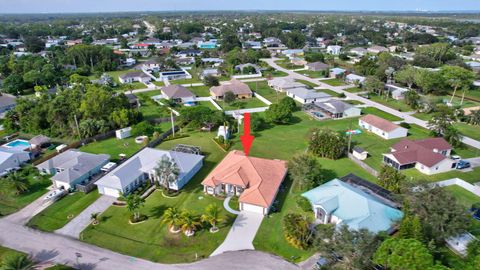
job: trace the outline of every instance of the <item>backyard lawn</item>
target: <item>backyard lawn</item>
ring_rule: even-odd
[[[126,154],[127,158],[131,156],[139,150],[144,144],[139,144],[135,143],[135,138],[132,137],[120,140],[115,137],[107,139],[90,143],[80,147],[80,151],[96,154],[106,154],[110,155],[111,161],[118,162],[120,154]]]
[[[397,100],[390,98],[386,99],[377,95],[370,94],[370,98],[371,100],[389,107],[395,109],[399,111],[407,112],[408,111],[413,111],[413,109],[403,101],[401,100]]]
[[[50,232],[61,228],[66,225],[69,221],[75,217],[100,197],[100,195],[97,190],[94,190],[87,194],[80,192],[73,193],[68,195],[56,202],[55,202],[47,208],[32,218],[27,225],[30,227]]]
[[[298,73],[305,76],[312,78],[324,78],[325,76],[325,72],[323,71],[317,71],[305,70],[304,70],[296,72]]]
[[[341,86],[346,85],[343,81],[343,80],[335,78],[331,78],[333,79],[321,80],[321,82],[322,82],[332,86]]]
[[[267,82],[265,81],[261,81],[259,82],[247,82],[247,84],[250,88],[250,89],[256,93],[257,93],[268,100],[272,102],[276,102],[282,98],[286,96],[284,92],[278,92],[269,87]]]
[[[225,111],[252,108],[266,107],[268,105],[258,99],[254,97],[247,99],[237,99],[233,102],[229,104],[228,104],[223,101],[219,101],[217,102]]]
[[[275,61],[276,64],[283,68],[291,70],[296,69],[300,69],[305,67],[301,65],[295,65],[291,63],[289,59],[283,59],[281,60]]]
[[[303,84],[311,88],[318,87],[318,85],[309,81],[305,80],[297,79],[295,81]]]
[[[362,108],[362,113],[363,115],[372,114],[390,121],[399,121],[404,120],[401,118],[383,111],[378,109],[374,107],[365,107],[367,108]]]
[[[353,93],[363,92],[364,90],[362,88],[358,87],[354,87],[345,89],[344,90],[348,92]]]
[[[17,196],[13,195],[9,196],[0,196],[0,216],[4,216],[15,212],[24,207],[43,195],[47,194],[47,189],[52,183],[48,176],[42,176],[36,173],[36,169],[32,169],[32,173],[22,176],[27,178],[29,182],[29,190],[22,194]]]
[[[162,81],[152,81],[153,84],[159,87],[163,87],[164,86],[164,82]]]
[[[333,97],[339,97],[340,95],[340,94],[332,90],[328,89],[316,89],[317,92],[321,92],[331,95]]]
[[[263,77],[283,77],[288,76],[288,74],[282,71],[276,70],[266,70],[268,71],[263,71],[262,74]]]
[[[194,86],[192,87],[188,87],[188,88],[191,92],[197,96],[202,97],[209,97],[211,96],[209,91],[210,87],[206,86]]]
[[[451,185],[453,186],[444,187],[444,189],[453,195],[461,205],[462,205],[467,209],[469,209],[472,205],[476,203],[480,203],[480,197],[479,197],[467,190],[457,185]]]
[[[212,140],[216,133],[208,133],[192,132],[189,137],[164,142],[157,147],[163,149],[170,149],[177,144],[184,144],[200,146],[203,154],[206,155],[203,168],[183,189],[177,197],[164,197],[159,189],[147,198],[145,205],[140,211],[149,217],[146,222],[132,226],[128,222],[129,213],[126,208],[112,206],[103,213],[100,219],[100,224],[96,226],[89,226],[82,234],[82,240],[90,243],[132,256],[139,257],[162,263],[182,263],[195,261],[198,254],[198,259],[207,258],[224,240],[235,217],[223,210],[223,200],[205,195],[200,183],[213,168],[226,154]],[[187,237],[182,234],[172,234],[168,232],[167,226],[162,224],[160,220],[163,213],[168,207],[176,207],[180,210],[187,209],[201,215],[208,204],[215,204],[222,209],[221,215],[223,219],[218,233],[212,234],[206,229],[198,230],[194,237]]]

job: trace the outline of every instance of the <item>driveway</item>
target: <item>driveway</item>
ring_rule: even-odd
[[[241,211],[238,215],[233,224],[226,238],[222,244],[210,255],[215,256],[223,253],[229,251],[252,250],[254,249],[253,243],[252,243],[264,217],[263,215],[246,211]]]
[[[61,229],[55,231],[56,233],[76,238],[79,238],[80,234],[91,222],[91,215],[94,213],[103,213],[115,200],[115,198],[108,196],[102,196],[98,199],[88,207]]]
[[[55,231],[57,233],[76,238],[79,238],[81,233],[92,221],[91,217],[93,213],[102,213],[110,207],[115,200],[115,198],[108,196],[102,196],[99,198],[82,212],[68,223],[62,228]]]
[[[46,193],[41,196],[37,199],[28,205],[17,212],[10,215],[4,218],[10,222],[21,225],[25,225],[31,218],[45,209],[50,205],[53,203],[50,201],[44,201],[44,197],[48,194],[49,190],[46,190]]]

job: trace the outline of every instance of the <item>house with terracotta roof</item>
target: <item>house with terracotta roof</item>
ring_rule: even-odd
[[[253,93],[247,84],[235,79],[233,79],[228,83],[230,84],[224,84],[219,86],[215,86],[210,88],[210,95],[216,99],[222,99],[227,92],[231,92],[235,95],[237,99],[244,99],[251,98],[253,97]]]
[[[413,141],[413,140],[404,139],[395,144],[391,148],[391,152],[383,155],[383,162],[398,170],[402,170],[411,168],[415,168],[419,171],[427,175],[448,172],[456,167],[456,161],[450,158],[452,147],[444,138],[428,138],[427,139],[417,140]]]
[[[359,119],[359,126],[385,139],[392,139],[406,137],[408,132],[408,129],[402,127],[380,117],[370,114],[364,116]]]
[[[225,157],[207,177],[203,180],[204,192],[211,195],[234,195],[239,196],[239,210],[253,212],[266,215],[274,202],[280,186],[287,174],[287,162],[282,160],[275,160],[246,156],[243,152],[235,150],[228,153]]]

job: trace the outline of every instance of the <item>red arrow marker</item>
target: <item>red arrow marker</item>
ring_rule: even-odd
[[[244,150],[245,155],[248,156],[250,149],[254,139],[254,136],[250,135],[250,113],[244,113],[244,135],[240,136],[240,139],[242,143]]]

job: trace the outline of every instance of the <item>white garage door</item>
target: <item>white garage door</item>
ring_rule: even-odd
[[[110,196],[117,198],[120,196],[119,191],[116,189],[111,188],[103,187],[103,192],[102,194]]]
[[[250,204],[243,203],[243,208],[241,208],[245,211],[253,212],[255,213],[264,214],[264,209],[263,207]]]

